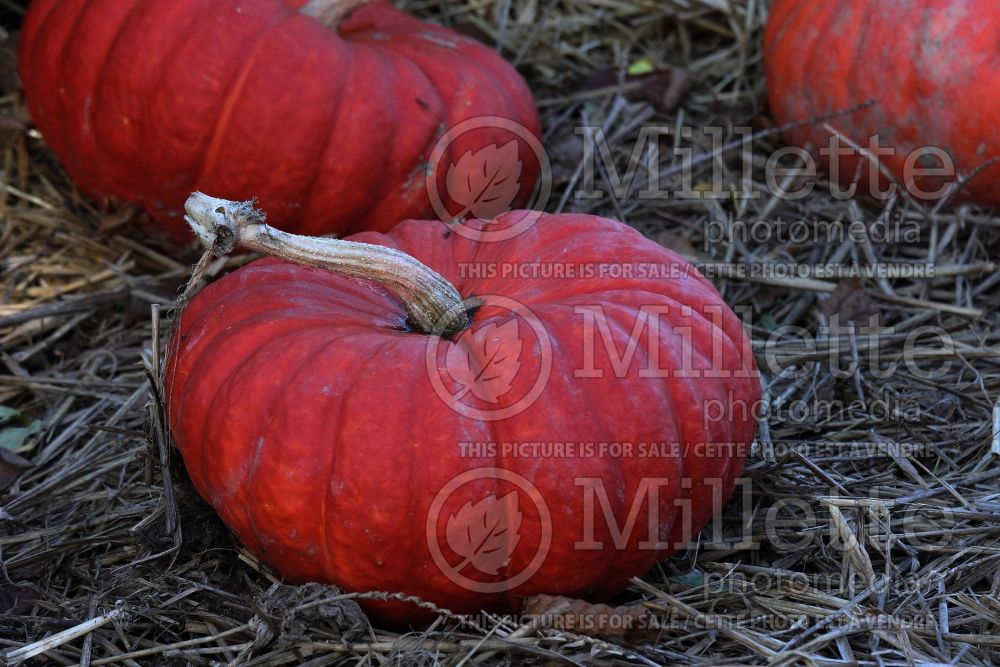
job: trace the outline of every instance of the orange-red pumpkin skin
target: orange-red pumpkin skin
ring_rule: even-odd
[[[882,146],[895,147],[896,155],[881,158],[898,182],[919,198],[955,179],[914,175],[907,184],[903,165],[908,154],[922,146],[940,147],[951,155],[960,174],[968,174],[1000,153],[1000,11],[986,3],[951,0],[773,0],[765,33],[765,62],[771,111],[779,124],[792,123],[874,100],[874,107],[827,121],[850,140],[865,146],[869,137],[879,132]],[[962,194],[970,200],[990,207],[1000,205],[1000,166],[995,165],[966,184]],[[786,140],[795,145],[827,146],[830,134],[819,123],[787,131]],[[846,184],[856,180],[857,158],[844,158],[840,165],[840,180]],[[860,162],[859,192],[868,191],[867,161]],[[924,158],[917,167],[939,167],[938,160]]]
[[[254,262],[209,286],[184,310],[170,353],[165,385],[170,425],[194,485],[246,545],[291,581],[326,581],[353,591],[402,591],[460,612],[516,609],[523,596],[539,592],[603,598],[622,590],[632,576],[641,575],[672,550],[645,548],[650,504],[638,492],[644,478],[668,480],[659,495],[659,538],[675,543],[683,539],[680,503],[691,502],[689,530],[700,530],[731,493],[754,435],[759,381],[743,326],[709,282],[678,256],[619,223],[586,215],[544,215],[533,228],[503,243],[475,243],[438,222],[406,221],[385,235],[369,231],[351,239],[395,247],[411,254],[450,280],[464,298],[477,295],[485,300],[468,329],[438,347],[430,369],[443,369],[451,346],[472,348],[477,330],[516,319],[524,345],[513,385],[495,406],[479,400],[481,408],[502,407],[527,394],[542,365],[538,342],[525,318],[495,304],[497,295],[524,303],[544,327],[554,349],[551,375],[539,398],[521,414],[490,422],[459,415],[436,393],[425,361],[431,336],[407,331],[402,304],[374,286],[270,259]],[[468,590],[446,576],[432,558],[424,523],[436,494],[451,479],[466,470],[497,466],[520,473],[537,487],[551,511],[554,534],[550,552],[535,575],[510,591],[485,594]],[[598,333],[592,358],[604,377],[580,377],[587,341],[578,307],[599,307],[606,313],[618,354],[624,353],[643,307],[661,308],[657,363],[650,360],[651,327],[638,327],[636,356],[618,378]],[[463,442],[667,443],[658,455],[633,455],[518,456],[463,449]],[[601,478],[622,527],[635,497],[640,497],[636,528],[622,549],[615,549],[598,504],[595,536],[605,544],[602,550],[579,549],[586,512],[579,478]],[[520,540],[509,565],[488,581],[498,581],[524,570],[540,542],[540,524],[527,496],[520,494]],[[576,279],[503,277],[500,266],[590,266],[593,275]],[[442,509],[444,520],[464,504],[508,492],[487,479],[462,486]],[[381,603],[367,607],[384,619],[402,624],[422,618],[419,608]],[[600,277],[597,267],[624,264],[658,269],[657,277]],[[668,371],[665,377],[640,377],[646,367]],[[511,212],[492,225],[513,224],[519,214]],[[442,372],[449,394],[462,388]],[[446,544],[445,522],[438,522],[438,543]]]
[[[192,238],[182,221],[183,202],[197,189],[233,199],[257,198],[275,226],[303,234],[347,233],[367,229],[386,229],[405,217],[434,216],[424,184],[428,156],[441,133],[469,117],[496,116],[512,119],[537,135],[540,125],[530,91],[516,71],[490,48],[442,27],[423,22],[383,1],[359,8],[336,32],[297,11],[306,0],[32,0],[21,35],[19,68],[32,118],[73,179],[92,196],[139,202],[176,240]],[[509,131],[480,130],[457,138],[438,166],[440,184],[448,167],[467,151],[512,141]],[[519,199],[523,202],[538,177],[538,162],[523,141]]]

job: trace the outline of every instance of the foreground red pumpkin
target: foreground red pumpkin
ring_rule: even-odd
[[[614,594],[701,528],[730,494],[753,436],[760,385],[741,322],[708,281],[677,255],[617,222],[586,215],[544,215],[526,231],[501,243],[469,239],[439,222],[407,220],[387,234],[365,233],[351,238],[371,246],[324,239],[292,239],[254,223],[226,235],[227,241],[301,260],[336,252],[353,277],[369,272],[389,288],[273,259],[257,260],[207,287],[184,310],[171,346],[165,382],[170,425],[194,485],[246,545],[292,581],[327,581],[354,591],[401,591],[461,612],[516,609],[523,596],[541,592],[601,598]],[[464,327],[443,337],[415,330],[437,299],[413,295],[419,291],[472,300]],[[188,208],[196,219],[246,220],[246,208],[197,195],[203,202]],[[392,602],[369,608],[398,623],[419,618],[419,609]],[[476,227],[491,232],[519,224],[527,212],[514,212]],[[427,266],[392,268],[402,255],[381,258],[382,246],[407,252]]]
[[[490,48],[447,29],[418,20],[383,1],[358,8],[345,19],[338,10],[360,4],[359,0],[172,0],[32,0],[21,37],[20,70],[32,118],[73,179],[93,197],[136,201],[178,239],[191,239],[182,219],[184,200],[193,189],[204,189],[244,200],[256,195],[279,227],[304,233],[346,233],[363,229],[385,229],[406,216],[435,216],[424,181],[429,169],[448,213],[457,214],[496,195],[475,172],[487,168],[510,178],[502,184],[500,207],[526,199],[538,176],[538,161],[524,139],[517,142],[518,152],[493,150],[518,138],[507,129],[488,127],[459,135],[433,164],[427,164],[434,145],[446,131],[473,117],[494,116],[512,120],[536,135],[540,127],[531,94],[521,77]],[[472,182],[471,190],[449,198],[448,173],[453,164],[451,183]],[[470,151],[482,158],[461,160]]]
[[[1000,8],[996,4],[956,0],[774,0],[765,32],[765,59],[770,105],[778,124],[788,124],[875,100],[875,106],[828,121],[849,140],[866,147],[870,136],[879,133],[881,146],[895,148],[895,154],[880,157],[898,183],[918,198],[933,199],[942,195],[954,178],[920,171],[942,167],[939,156],[915,152],[922,146],[938,147],[950,154],[959,173],[967,175],[1000,154],[1000,22]],[[1000,165],[993,165],[966,185],[962,193],[971,200],[987,205],[1000,205]],[[835,167],[841,183],[859,182],[862,192],[869,190],[868,161],[854,155],[841,159]],[[830,134],[819,122],[786,132],[789,143],[816,148],[827,147]],[[883,179],[878,187],[884,189],[889,183]]]

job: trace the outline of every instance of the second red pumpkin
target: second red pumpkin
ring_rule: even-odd
[[[464,154],[517,140],[508,130],[485,128],[456,138],[436,165],[426,162],[440,135],[464,120],[484,116],[508,118],[533,134],[539,133],[538,115],[528,88],[516,71],[488,47],[445,28],[421,21],[383,1],[360,7],[336,28],[300,12],[305,0],[33,0],[25,23],[20,48],[20,69],[30,111],[43,136],[74,179],[92,196],[138,202],[177,238],[191,239],[182,219],[183,203],[192,190],[201,189],[240,199],[258,197],[276,226],[301,233],[322,234],[386,228],[405,217],[434,215],[425,185],[426,170],[443,191],[443,204],[452,215],[469,207],[447,198],[447,170],[459,163],[452,182],[475,177],[476,160],[459,161]],[[540,170],[528,144],[520,139],[517,153],[494,151],[493,170],[503,167],[496,160],[520,161],[503,173],[516,176],[517,184],[504,184],[505,203],[525,202]],[[334,8],[345,0],[319,1]]]

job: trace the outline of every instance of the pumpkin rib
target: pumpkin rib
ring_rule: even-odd
[[[149,0],[135,0],[122,22],[114,32],[114,34],[102,56],[100,65],[97,69],[97,75],[92,84],[92,94],[96,95],[101,89],[106,77],[110,60],[130,24],[136,21],[143,13],[139,10],[144,8],[143,3]],[[83,127],[92,129],[90,133],[96,143],[99,130],[98,126],[94,121],[94,104],[83,106],[86,116]],[[76,159],[81,161],[82,157],[78,152]]]
[[[205,181],[208,175],[212,173],[219,157],[224,140],[241,95],[252,70],[265,45],[265,38],[270,34],[276,31],[290,20],[288,15],[282,16],[278,15],[256,37],[255,43],[233,81],[227,86],[228,92],[223,101],[214,127],[210,133],[211,141],[202,162],[201,167],[194,180],[196,184]]]
[[[631,294],[640,293],[651,298],[661,299],[665,297],[670,301],[670,307],[675,307],[680,310],[686,307],[691,308],[691,312],[696,314],[704,324],[714,324],[712,317],[702,309],[695,308],[680,300],[679,296],[672,296],[647,290],[627,290]],[[600,298],[602,294],[605,301],[613,303],[611,295],[627,291],[620,288],[590,292],[580,292],[569,298],[564,298],[564,302],[570,303],[580,299],[592,300],[596,297]],[[738,343],[729,332],[722,330],[727,339],[734,347],[738,347]],[[724,312],[724,324],[730,324],[732,319]],[[532,305],[543,305],[547,302],[536,302]],[[712,305],[705,302],[703,305]]]
[[[58,64],[57,70],[64,73],[67,69],[67,64],[71,51],[69,47],[72,43],[72,38],[64,40],[60,47],[59,55],[55,60]],[[79,149],[73,147],[66,134],[62,133],[62,128],[59,128],[60,132],[52,143],[57,143],[66,147],[67,152],[72,152],[72,157],[79,160]],[[69,116],[70,112],[65,106],[65,97],[61,95],[55,98],[55,113],[64,117]],[[73,16],[73,20],[67,25],[75,25],[81,21],[81,17],[85,16],[88,8],[86,2],[79,2],[78,10]],[[39,39],[34,45],[37,50],[43,50],[47,47],[45,40]],[[84,129],[93,127],[89,120],[85,118]],[[123,16],[123,24],[131,15],[131,10]],[[50,11],[49,16],[58,17],[56,11]],[[31,79],[33,77],[25,77],[22,72],[21,80]],[[86,112],[87,106],[80,108]],[[53,139],[50,134],[49,140]]]
[[[210,353],[218,353],[223,354],[227,348],[231,347],[232,342],[230,332],[226,331],[217,339],[213,341],[211,347],[202,348],[201,355],[185,362],[192,369],[197,369],[205,367],[201,360]],[[230,370],[224,378],[220,378],[219,386],[227,386],[235,382],[234,378],[244,366],[249,365],[257,355],[267,353],[272,339],[268,338],[261,341],[257,347]],[[209,454],[208,449],[201,444],[209,441],[207,434],[203,429],[201,433],[195,440],[193,444],[195,449],[199,450],[202,458],[202,465],[200,469],[207,470],[211,469],[210,463],[206,458]],[[313,329],[326,329],[334,327],[333,323],[306,327],[282,333],[282,336],[306,335]],[[187,379],[183,386],[185,392],[190,391],[192,383],[197,382],[200,377],[194,372],[187,374]],[[216,404],[219,399],[218,394],[213,394],[206,412],[207,417],[214,413]],[[261,328],[266,328],[267,319],[271,314],[263,314],[260,321]],[[182,418],[186,421],[189,416],[183,415],[170,415],[176,423],[183,423],[176,421]],[[248,324],[244,321],[240,323],[242,330],[254,331],[247,328]],[[206,429],[210,420],[206,419],[203,425]]]
[[[657,389],[662,398],[661,407],[665,404],[669,411],[672,430],[679,442],[684,442],[685,437],[677,411],[677,406],[671,396],[666,395],[665,387],[661,385]],[[607,581],[612,578],[615,572],[623,569],[623,560],[635,557],[622,550],[611,550],[609,559],[598,581]],[[629,323],[627,332],[625,321],[619,322],[617,318],[609,316],[608,321],[609,327],[617,327],[622,340],[632,341],[632,323]],[[674,461],[677,479],[683,479],[685,472],[685,460],[681,457]],[[636,355],[642,354],[648,363],[647,346],[641,344],[641,337],[636,346]],[[657,552],[651,552],[642,559],[655,562]],[[660,529],[669,528],[677,517],[671,517],[666,527],[661,519]],[[680,494],[678,490],[674,490],[671,499],[675,500],[679,498]],[[619,516],[627,515],[627,509],[623,514],[619,508]],[[620,467],[618,471],[620,478],[624,481]],[[638,360],[633,356],[633,364],[639,364]],[[650,562],[641,569],[646,569],[653,564]]]
[[[200,436],[193,441],[200,458],[201,465],[195,468],[205,471],[212,471],[214,467],[209,457],[213,453],[217,455],[221,452],[213,452],[204,444],[212,441],[210,430],[214,427],[218,428],[219,424],[209,418],[214,414],[225,414],[225,411],[217,410],[225,399],[242,384],[235,381],[242,375],[249,373],[248,368],[252,368],[252,364],[248,362],[265,351],[267,346],[262,344],[251,352],[244,363],[235,365],[219,384],[208,403],[205,413],[206,418],[201,421]],[[229,510],[230,525],[250,525],[248,509],[251,504],[242,488],[236,492],[238,502],[235,507],[223,498],[213,497],[206,498],[214,506],[221,505]],[[242,541],[252,538],[257,551],[266,552],[266,543],[256,529],[251,525],[251,535],[247,535],[245,530],[236,531]],[[206,477],[206,485],[210,488],[215,486],[211,477]],[[272,392],[280,392],[280,387],[276,384],[270,388]],[[243,515],[244,520],[237,521],[237,510]],[[248,478],[245,471],[241,478],[245,485]],[[192,372],[189,379],[195,376]]]
[[[411,68],[423,76],[430,89],[436,97],[444,113],[437,129],[429,132],[428,139],[424,144],[424,149],[433,148],[441,135],[449,126],[453,125],[446,101],[448,97],[444,94],[435,78],[431,76],[419,61],[413,60],[408,61],[389,49],[389,53],[377,52],[384,62],[393,64],[394,69],[399,65],[408,63]],[[373,215],[378,209],[381,203],[375,203],[366,210],[366,215]],[[384,196],[387,185],[387,180],[383,180],[379,183],[382,187],[379,194]],[[444,165],[446,160],[451,158],[450,146],[441,159]],[[362,231],[356,226],[351,232]],[[429,155],[429,152],[424,152],[420,155]],[[395,58],[389,59],[390,52]]]
[[[169,53],[178,53],[184,45],[188,44],[193,37],[194,31],[189,29],[204,18],[196,13],[192,13],[190,20],[182,28],[168,50]],[[165,59],[160,64],[160,74],[153,88],[155,90],[161,89],[165,84],[168,76],[171,72],[171,68]],[[198,179],[196,169],[194,175],[186,179],[186,183],[179,187],[184,190],[194,190]],[[215,127],[212,131],[206,132],[203,142],[204,151],[200,158],[203,159],[213,139]],[[147,141],[151,141],[154,145],[160,140],[159,136],[146,133]],[[153,122],[147,119],[148,124],[152,126]]]
[[[49,3],[40,5],[41,8],[29,13],[25,16],[25,22],[22,28],[20,49],[25,53],[31,53],[33,59],[37,59],[38,43],[43,41],[51,27],[50,23],[57,14],[54,10],[55,4]],[[20,76],[21,82],[27,94],[34,96],[36,78]],[[35,7],[40,4],[36,0]],[[64,43],[61,48],[67,48]]]
[[[335,133],[341,121],[341,115],[344,108],[344,99],[338,97],[334,112],[329,115],[325,131],[321,134],[325,137],[325,141],[321,142],[322,148],[319,152],[313,165],[309,179],[305,187],[306,196],[302,206],[302,219],[309,220],[312,216],[312,209],[313,201],[319,188],[317,186],[321,177],[321,168],[335,144]],[[347,68],[353,77],[353,65],[356,58],[354,53],[346,49],[342,51],[342,56],[350,61]],[[304,229],[305,234],[310,230]],[[349,214],[354,215],[353,211]]]
[[[510,72],[504,72],[505,76],[488,65],[496,52],[492,50],[481,50],[475,49],[464,55],[467,58],[476,62],[481,66],[476,71],[487,79],[487,85],[503,91],[503,99],[507,102],[518,99],[520,92],[515,85],[510,85],[514,82],[510,76],[506,76]],[[512,104],[507,103],[504,112],[495,114],[506,117],[513,114]],[[416,60],[417,64],[429,79],[431,78],[424,67],[423,60]],[[396,50],[391,45],[389,49]],[[456,124],[452,118],[452,125]]]
[[[242,375],[251,375],[259,366],[259,359],[263,356],[274,352],[274,341],[270,338],[263,340],[249,355],[243,357],[243,363],[237,365],[219,386],[237,388],[246,384],[239,380]],[[254,490],[255,468],[245,470],[238,496],[232,496],[238,500],[241,507],[252,508],[260,499]],[[334,327],[309,327],[284,334],[282,340],[288,350],[295,352],[294,340],[307,339],[319,329],[329,329]],[[210,416],[219,413],[219,406],[231,398],[225,391],[215,393],[205,414]],[[257,523],[252,520],[252,513],[248,510],[244,513],[246,520],[238,522],[237,526],[249,527],[254,530],[254,539],[261,545],[267,543],[257,529]],[[207,442],[212,439],[208,430],[211,425],[211,420],[205,420],[200,442]],[[280,394],[287,384],[283,382],[275,382],[267,388],[274,394]],[[363,335],[367,333],[349,330],[343,333],[345,337],[352,335]],[[256,416],[259,419],[274,421],[269,413]],[[209,447],[201,446],[202,457],[208,456],[210,452]],[[268,424],[260,423],[252,432],[258,433]],[[306,365],[314,355],[305,355],[302,361]],[[202,464],[211,470],[212,463],[206,458]],[[245,532],[237,530],[242,536]]]
[[[679,409],[678,396],[703,397],[701,378],[681,375],[671,378],[674,386],[665,398],[670,407],[679,440],[683,443],[698,442],[692,431],[692,424],[687,420],[692,416],[702,416],[697,407],[704,401],[692,401],[691,410],[682,415]],[[671,367],[681,369],[688,360],[693,365],[692,371],[717,367],[713,355],[715,341],[710,337],[699,336],[697,331],[692,331],[690,352],[691,356],[690,361],[686,358],[682,349],[679,355],[670,355]],[[703,318],[700,323],[711,331],[723,335],[719,342],[724,345],[728,342],[730,354],[728,356],[725,349],[720,350],[720,364],[726,368],[726,359],[732,357],[739,349],[738,344],[726,335],[723,329],[715,327],[714,321],[709,318]],[[661,341],[660,351],[669,354],[675,348],[667,341]],[[625,323],[621,322],[622,332],[625,340],[631,340],[631,330],[624,331]],[[728,433],[732,422],[724,421],[724,430]],[[687,458],[681,458],[680,464],[683,474]],[[666,297],[671,305],[677,304],[676,298]],[[646,347],[640,345],[637,349],[646,352]],[[703,344],[708,344],[708,350],[703,349]],[[665,298],[660,294],[659,299]],[[665,385],[662,390],[667,391]]]
[[[413,37],[412,33],[398,34],[401,30],[398,26],[390,27],[390,34],[399,39],[382,42],[352,42],[361,47],[366,46],[398,72],[400,67],[420,74],[430,87],[444,111],[441,121],[435,131],[429,132],[420,155],[426,156],[444,132],[465,117],[465,112],[455,119],[455,107],[461,107],[465,94],[450,81],[447,93],[442,87],[438,70],[441,64],[428,58],[428,52],[451,58],[452,50],[443,48],[435,39]],[[429,30],[421,23],[387,5],[384,10],[405,18],[400,24],[408,23],[419,27],[423,32],[468,45],[470,41],[434,26]],[[376,203],[364,214],[368,216],[379,216],[383,208],[381,201],[389,182],[384,178],[378,184],[383,187],[373,199]],[[481,70],[456,69],[468,82],[470,77],[484,76],[491,81],[495,80],[496,74],[491,67],[485,67]],[[492,115],[509,116],[514,113],[504,96],[499,96],[496,110]],[[454,144],[448,147],[439,164],[444,165],[453,164]],[[463,55],[466,61],[484,52],[483,45],[476,43],[476,47]],[[416,39],[421,39],[421,45],[410,43]],[[472,90],[480,88],[478,83]],[[385,47],[377,49],[376,44]],[[358,231],[357,227],[349,231]]]
[[[534,441],[538,435],[534,429],[529,432],[524,431],[526,415],[523,413],[508,419],[489,422],[492,443]],[[548,467],[545,460],[526,460],[519,457],[502,456],[503,452],[498,450],[494,454],[492,461],[494,467],[521,475],[538,486],[538,471]],[[512,558],[500,572],[517,571],[526,567],[533,554],[524,554],[520,559]],[[550,339],[553,368],[558,368],[559,341]],[[506,590],[500,594],[506,604],[516,605],[517,594],[512,590]],[[546,433],[540,440],[554,440],[566,438],[565,434]],[[493,495],[500,496],[500,479],[492,479]],[[545,500],[553,512],[557,511],[550,494]],[[546,325],[542,314],[534,313],[547,331],[552,327]],[[551,560],[553,551],[559,547],[554,541],[546,560]],[[477,322],[478,326],[494,321],[498,317],[493,317]],[[560,584],[549,581],[548,585],[554,590],[560,590]],[[550,384],[545,387],[547,392],[554,392],[558,387]],[[560,379],[554,372],[550,382]],[[553,420],[553,415],[549,413],[548,418]],[[519,322],[522,318],[516,317]],[[524,595],[527,591],[519,593]],[[542,570],[546,569],[544,564]]]
[[[200,338],[193,352],[185,352],[188,357],[187,363],[193,367],[198,367],[204,364],[206,359],[212,359],[216,353],[223,352],[228,342],[229,332],[224,330],[211,337],[205,342]],[[240,326],[244,328],[269,325],[274,313],[266,311],[239,321]],[[186,330],[193,326],[205,326],[204,321],[196,321],[193,325],[188,318],[188,321],[181,320]],[[287,319],[300,314],[301,309],[289,309],[285,312]],[[321,322],[311,326],[318,328],[334,326],[332,322]],[[190,351],[190,344],[186,342],[185,347]],[[186,385],[182,390],[187,390]]]
[[[520,475],[515,461],[511,461],[508,457],[502,456],[502,452],[498,448],[493,457],[493,467]],[[490,435],[490,442],[497,443],[512,441],[517,441],[516,437],[509,441],[510,435],[504,435],[503,422],[491,422],[488,427]],[[507,590],[500,594],[504,601],[509,605],[515,604],[513,590]],[[492,484],[492,492],[495,497],[501,497],[500,479],[494,478]],[[504,573],[513,569],[513,558],[499,570]],[[508,536],[505,540],[505,544],[511,544]],[[458,345],[458,341],[450,344]]]
[[[424,519],[428,508],[424,506],[428,489],[438,488],[442,483],[435,478],[449,475],[447,468],[438,473],[438,461],[429,462],[431,465],[422,465],[422,451],[431,441],[426,436],[429,429],[434,431],[434,421],[429,421],[430,427],[421,419],[412,419],[404,428],[405,437],[401,441],[417,443],[416,447],[402,449],[406,459],[406,465],[401,485],[405,485],[406,497],[416,501],[409,503],[408,510],[414,514],[418,522]],[[447,449],[434,457],[444,459],[454,455],[462,441],[487,441],[492,439],[492,430],[488,426],[473,420],[464,420],[452,425],[445,436]],[[418,392],[405,392],[398,412],[436,416],[443,412],[449,412],[450,408],[433,395],[422,395]],[[399,368],[394,379],[402,387],[420,387],[426,385],[426,372],[421,355],[413,355],[401,350],[400,357],[414,359],[415,363]],[[400,542],[391,548],[404,549],[406,554],[417,554],[426,548],[428,536],[421,524],[421,530],[394,536]],[[443,573],[423,573],[414,570],[409,561],[404,571],[394,571],[387,575],[395,590],[402,590],[409,586],[407,579],[412,576],[444,578]],[[401,348],[423,348],[422,337],[411,336],[397,340]],[[451,436],[458,436],[463,439],[450,440]],[[478,437],[468,437],[472,431]],[[452,343],[443,342],[445,348]]]
[[[338,567],[329,548],[330,541],[329,528],[333,527],[330,520],[337,515],[330,512],[330,503],[336,501],[331,496],[329,485],[324,485],[319,501],[320,518],[317,541],[323,560],[323,573],[331,580],[339,576]],[[334,337],[307,357],[299,368],[287,378],[290,386],[297,386],[296,379],[305,372],[311,370],[311,365],[333,347],[343,345],[353,338],[364,337],[367,333],[361,330]],[[324,469],[329,470],[331,479],[336,477],[336,458],[338,444],[334,436],[328,443],[327,465]],[[365,358],[361,358],[352,375],[355,379],[359,378],[377,351],[392,343],[392,339],[387,339]],[[328,403],[339,402],[338,417],[327,421],[332,429],[343,422],[346,406],[343,397],[330,396]]]
[[[557,409],[553,410],[556,414],[546,414],[545,434],[538,434],[533,430],[529,435],[523,432],[523,420],[528,416],[523,414],[507,420],[496,421],[490,424],[494,443],[533,441],[539,436],[542,441],[569,440],[575,433],[571,429],[564,433],[548,433],[549,422],[561,423],[563,417],[561,403],[556,400]],[[539,472],[550,467],[545,460],[527,460],[517,457],[501,457],[498,452],[494,460],[497,467],[519,474],[534,482],[538,488]],[[559,340],[550,336],[553,368],[553,373],[546,388],[546,394],[562,396],[568,387],[551,383],[562,381],[561,375],[555,371],[560,368],[558,352],[562,349]],[[586,565],[578,564],[579,568],[593,569],[598,557],[603,561],[600,571],[606,573],[613,561],[613,554],[604,552],[587,559]],[[545,584],[548,591],[572,594],[577,593],[579,589],[567,587],[565,574],[558,581],[546,580]],[[508,590],[504,592],[503,597],[506,603],[516,609],[518,597],[531,593],[533,588],[526,591]],[[601,478],[610,473],[620,480],[620,476],[612,460],[599,460]],[[555,517],[564,499],[560,493],[554,500],[552,492],[545,499]],[[584,405],[573,405],[573,411],[578,414],[587,414],[591,423],[595,424],[602,416],[600,412],[583,413]],[[560,544],[554,540],[545,562],[558,561],[562,555],[559,551]],[[512,569],[523,569],[529,564],[525,561],[534,554],[526,554],[519,560],[512,560],[508,566]],[[620,510],[618,499],[612,492],[608,497],[615,510]],[[545,329],[550,330],[553,326],[545,326],[546,319],[543,313],[534,312]],[[541,577],[552,569],[543,565],[537,576]],[[586,403],[592,405],[590,397],[585,394]],[[591,577],[595,578],[601,575],[592,571]],[[598,470],[593,470],[591,476],[598,476]],[[578,572],[570,572],[568,576],[578,576]],[[493,485],[498,488],[498,480]]]
[[[389,189],[389,178],[380,178],[369,184],[375,191],[369,190],[369,196],[364,199],[355,216],[359,220],[369,220],[385,198]],[[401,121],[392,113],[389,119],[392,124],[387,135],[394,136],[398,131]],[[379,49],[368,49],[367,54],[387,64],[391,62]],[[345,232],[350,234],[368,226],[357,222],[352,225],[348,225]],[[389,146],[385,152],[391,157],[390,162],[396,162],[398,158],[393,155],[395,146]]]

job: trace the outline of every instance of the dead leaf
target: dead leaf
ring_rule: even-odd
[[[650,610],[641,604],[613,607],[603,604],[595,604],[582,600],[559,596],[541,594],[526,599],[521,614],[532,618],[533,622],[540,627],[567,631],[572,633],[605,638],[621,638],[632,641],[651,640],[659,636],[663,625]]]
[[[860,326],[867,326],[870,316],[877,312],[877,308],[865,291],[863,279],[856,277],[849,277],[841,280],[835,289],[826,299],[817,302],[817,309],[829,318],[839,316],[839,325],[845,325],[852,322]]]
[[[674,67],[666,67],[649,72],[636,74],[626,74],[620,77],[620,69],[610,68],[596,72],[587,77],[582,86],[586,91],[616,86],[619,82],[640,84],[625,93],[626,99],[633,101],[646,101],[662,112],[671,112],[679,106],[690,89],[692,82],[685,70]]]
[[[10,488],[21,474],[32,466],[31,462],[8,449],[0,447],[0,492]]]
[[[783,298],[787,296],[787,289],[764,285],[756,291],[753,297],[754,305],[758,310],[765,311],[770,309],[775,303],[779,297]]]
[[[0,406],[0,448],[15,453],[23,453],[30,450],[34,444],[31,440],[31,436],[41,432],[42,428],[41,422],[30,418],[9,407]]]
[[[366,617],[355,600],[345,598],[337,587],[314,583],[302,585],[274,584],[267,592],[259,597],[257,601],[261,611],[272,619],[279,638],[288,642],[308,637],[310,625],[320,620],[348,637],[362,635],[367,627]]]
[[[660,232],[657,236],[656,239],[659,244],[685,257],[694,257],[697,255],[695,248],[690,239],[685,235],[675,230],[669,229]]]
[[[39,597],[36,592],[29,584],[11,583],[0,585],[0,615],[5,615],[12,617],[18,614],[19,610],[29,606]]]
[[[584,157],[584,144],[579,135],[563,135],[552,139],[547,146],[547,152],[552,169],[552,176],[555,183],[563,184],[571,180]]]

